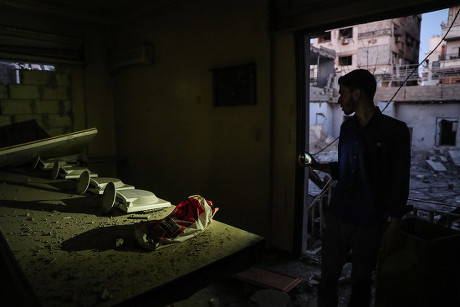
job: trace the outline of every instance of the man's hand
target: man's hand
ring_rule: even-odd
[[[314,170],[322,171],[322,172],[330,174],[331,172],[331,171],[330,167],[328,163],[321,163],[314,161],[316,162],[308,166]]]
[[[396,239],[401,228],[403,224],[403,220],[399,218],[391,218],[390,224],[389,225],[387,229],[383,235],[380,250],[381,253],[385,256],[392,252],[394,250],[396,243]]]

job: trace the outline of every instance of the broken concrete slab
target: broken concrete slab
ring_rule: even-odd
[[[447,170],[441,162],[438,162],[430,160],[426,160],[427,164],[429,165],[432,170],[439,172],[443,172],[447,171]]]
[[[453,161],[457,166],[460,166],[460,151],[456,151],[450,150],[448,151],[449,155]]]

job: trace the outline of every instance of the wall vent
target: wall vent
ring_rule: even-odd
[[[149,45],[146,45],[134,48],[133,48],[115,53],[112,57],[112,64],[111,66],[113,70],[117,70],[123,68],[139,65],[146,65],[153,64],[153,47]]]

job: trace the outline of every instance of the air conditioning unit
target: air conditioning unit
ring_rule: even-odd
[[[349,38],[343,38],[342,44],[344,45],[349,44],[350,40]]]
[[[145,45],[138,47],[129,49],[115,53],[112,57],[111,66],[112,70],[118,70],[118,69],[132,66],[153,64],[153,47],[149,45]]]

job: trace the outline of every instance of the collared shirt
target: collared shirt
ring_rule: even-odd
[[[406,204],[409,191],[410,167],[410,136],[406,123],[385,115],[376,106],[376,112],[366,126],[361,127],[356,116],[342,123],[340,132],[339,147],[339,161],[331,164],[332,177],[337,181],[330,204],[330,210],[345,221],[356,225],[371,226],[385,220],[388,216],[400,218],[407,212]]]

